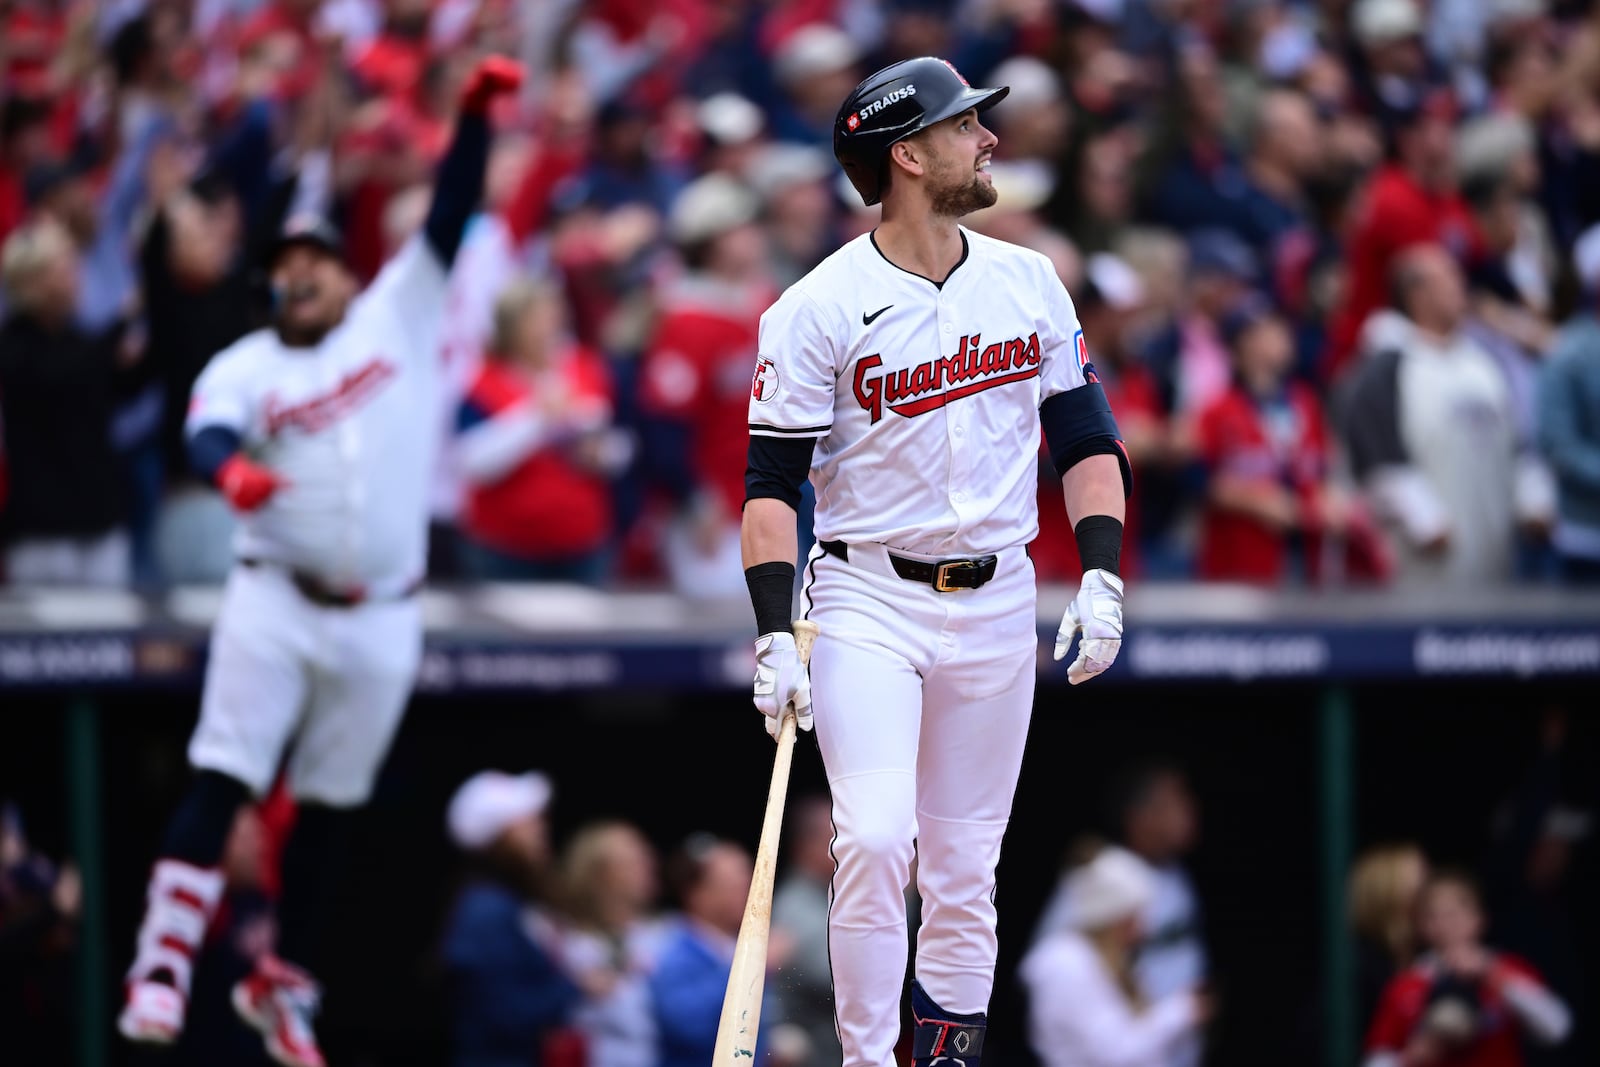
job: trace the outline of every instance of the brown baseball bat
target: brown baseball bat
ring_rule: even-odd
[[[711,1067],[748,1067],[753,1063],[767,963],[767,954],[777,857],[797,723],[796,713],[790,704],[784,711],[777,738],[777,751],[750,888],[736,944],[729,980],[726,988]],[[793,629],[800,662],[807,665],[819,628],[810,621],[795,621]]]

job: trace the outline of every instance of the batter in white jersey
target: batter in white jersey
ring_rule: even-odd
[[[199,724],[188,748],[196,779],[171,824],[154,868],[119,1028],[132,1041],[170,1044],[183,1029],[195,956],[223,889],[220,859],[237,809],[270,787],[286,757],[287,784],[298,802],[297,822],[284,851],[278,949],[232,990],[233,1003],[245,1020],[262,1032],[269,1055],[285,1067],[324,1067],[311,1024],[319,995],[311,974],[325,938],[327,912],[352,810],[365,802],[403,714],[420,657],[423,632],[415,592],[423,577],[439,366],[439,343],[449,267],[481,194],[489,144],[488,102],[520,83],[519,66],[491,56],[468,77],[454,139],[444,159],[426,223],[363,294],[341,258],[337,231],[318,219],[291,219],[268,262],[275,306],[273,327],[249,335],[216,356],[195,384],[187,425],[192,462],[241,515],[235,542],[236,559],[213,633]]]
[[[979,118],[1007,89],[974,89],[942,59],[926,58],[897,63],[866,79],[844,103],[835,126],[835,153],[866,204],[884,203],[880,226],[845,246],[785,293],[763,318],[749,412],[751,439],[742,543],[759,633],[755,700],[774,732],[782,708],[793,702],[804,728],[813,725],[831,787],[836,838],[829,941],[844,1067],[892,1067],[907,958],[904,894],[914,853],[923,908],[912,985],[915,1064],[979,1065],[996,954],[995,869],[1019,771],[1033,698],[1036,655],[1034,572],[1025,547],[1037,534],[1036,457],[1042,424],[1063,482],[1086,573],[1057,640],[1056,659],[1084,632],[1068,678],[1077,683],[1108,668],[1120,647],[1122,585],[1117,569],[1129,471],[1105,397],[1092,371],[1071,301],[1044,256],[963,230],[956,220],[996,201],[986,164],[997,142]],[[808,473],[816,489],[816,545],[805,564],[800,613],[821,627],[808,671],[799,661],[791,631],[798,488]]]

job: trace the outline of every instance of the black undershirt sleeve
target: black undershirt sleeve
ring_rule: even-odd
[[[814,437],[783,438],[752,435],[749,440],[745,480],[747,501],[762,498],[780,499],[797,510],[801,501],[801,489],[808,476],[816,442]]]

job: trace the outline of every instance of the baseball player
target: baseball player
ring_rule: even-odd
[[[270,786],[291,743],[285,773],[300,810],[283,858],[279,951],[232,991],[235,1007],[264,1037],[268,1054],[287,1067],[323,1067],[312,1025],[318,990],[311,976],[332,891],[331,877],[353,809],[365,802],[403,712],[421,654],[421,620],[415,597],[425,559],[428,484],[436,442],[419,428],[431,425],[447,273],[481,193],[490,139],[486,110],[494,98],[517,88],[522,68],[506,58],[481,61],[465,85],[455,137],[443,161],[426,222],[363,294],[338,253],[337,235],[323,222],[291,219],[269,262],[276,317],[272,327],[248,335],[213,358],[195,385],[187,425],[191,458],[241,515],[232,569],[212,638],[200,720],[187,752],[197,774],[170,825],[152,876],[118,1029],[135,1042],[171,1043],[183,1028],[193,960],[224,886],[218,861],[237,807]]]
[[[752,389],[743,551],[759,631],[754,699],[774,732],[781,709],[792,700],[804,729],[813,725],[831,788],[836,840],[828,939],[844,1067],[892,1067],[907,956],[904,895],[915,850],[922,910],[911,989],[914,1063],[975,1067],[980,1063],[996,954],[995,869],[1020,767],[1033,698],[1036,655],[1035,576],[1025,546],[1037,535],[1036,454],[1042,428],[1063,483],[1085,573],[1055,642],[1058,661],[1083,631],[1068,680],[1079,683],[1109,668],[1121,645],[1123,584],[1118,572],[1124,502],[1132,480],[1115,422],[1090,364],[1072,302],[1045,256],[967,231],[957,220],[997,199],[987,168],[997,142],[980,118],[1008,89],[974,89],[943,59],[920,58],[891,65],[863,81],[841,106],[834,127],[835,155],[866,204],[883,203],[880,225],[840,249],[787,291],[763,317]],[[790,627],[799,489],[808,472],[816,490],[816,544],[806,560],[800,611],[821,628],[808,671],[799,661]]]

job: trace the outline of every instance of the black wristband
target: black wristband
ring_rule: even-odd
[[[797,568],[790,562],[767,562],[747,568],[745,574],[754,611],[758,634],[762,635],[775,632],[790,632],[792,628],[792,612],[793,590]]]
[[[1124,526],[1121,521],[1106,515],[1092,515],[1084,518],[1077,523],[1074,529],[1082,570],[1101,569],[1118,576]]]

